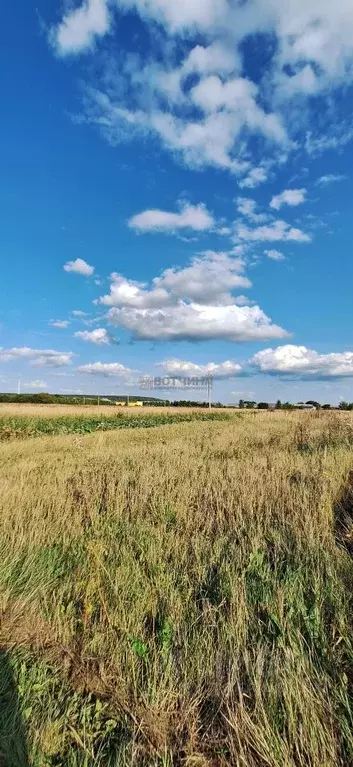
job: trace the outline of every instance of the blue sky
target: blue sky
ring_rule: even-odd
[[[20,375],[23,391],[138,393],[139,375],[214,373],[214,397],[230,403],[242,398],[336,401],[353,398],[352,282],[353,52],[353,17],[350,0],[289,0],[245,0],[91,0],[67,3],[39,0],[36,9],[25,1],[5,10],[6,35],[0,54],[6,77],[3,87],[1,223],[0,389],[14,391]]]

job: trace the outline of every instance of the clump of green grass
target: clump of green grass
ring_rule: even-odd
[[[0,609],[2,613],[0,635],[5,673],[0,672],[0,712],[0,743],[7,767],[14,765],[44,767],[133,767],[196,765],[252,767],[345,767],[353,764],[352,707],[353,652],[352,635],[353,560],[336,536],[336,516],[353,463],[343,424],[296,414],[272,413],[252,419],[176,424],[169,430],[140,431],[90,435],[80,438],[80,451],[65,435],[48,440],[13,442],[1,446],[2,495],[0,501]],[[8,730],[11,720],[23,735],[23,754],[17,752]],[[297,450],[300,436],[317,450]]]
[[[20,649],[0,656],[0,698],[2,705],[0,712],[0,754],[6,767],[32,766],[59,767],[74,767],[93,764],[115,766],[132,760],[131,738],[132,730],[128,715],[116,715],[109,702],[99,695],[73,687],[66,675],[51,662],[41,659],[29,650]],[[28,731],[32,737],[29,743]]]

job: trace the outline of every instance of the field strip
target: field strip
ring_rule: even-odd
[[[10,440],[36,437],[41,436],[73,434],[87,434],[99,431],[107,431],[119,429],[151,428],[163,425],[171,425],[199,421],[226,421],[230,419],[230,414],[219,412],[194,412],[189,413],[163,414],[153,414],[133,416],[120,413],[110,417],[92,416],[62,416],[54,418],[34,418],[21,416],[0,418],[0,442],[6,442]]]

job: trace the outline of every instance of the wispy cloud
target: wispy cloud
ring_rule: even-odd
[[[324,175],[317,179],[316,184],[319,186],[326,186],[343,181],[347,178],[347,176],[338,174],[326,174],[328,175]]]
[[[353,138],[352,126],[346,125],[325,131],[324,120],[320,120],[320,132],[313,130],[318,106],[311,101],[313,95],[324,103],[328,95],[332,98],[339,87],[353,83],[353,25],[351,0],[338,0],[334,5],[316,0],[301,4],[300,12],[293,12],[292,5],[280,0],[255,0],[251,3],[231,3],[226,0],[147,0],[84,0],[78,8],[66,12],[62,20],[51,32],[51,39],[60,55],[75,54],[89,51],[113,28],[114,18],[131,11],[139,15],[142,23],[154,29],[156,24],[164,30],[164,44],[158,43],[154,54],[147,60],[139,56],[134,58],[113,47],[105,58],[107,70],[86,89],[84,119],[96,124],[111,144],[150,134],[188,166],[215,167],[237,174],[241,188],[254,188],[267,179],[267,159],[276,166],[299,142],[310,154],[343,145]],[[271,35],[277,42],[264,79],[252,81],[246,70],[243,49],[244,40],[256,39],[257,46],[265,36]],[[207,40],[207,45],[193,42],[200,34]],[[116,63],[119,74],[112,83],[112,73]],[[190,73],[196,78],[190,87]]]
[[[266,213],[257,213],[257,203],[253,199],[245,197],[238,197],[236,201],[238,213],[246,218],[250,221],[254,223],[260,223],[266,221],[268,217]]]
[[[78,367],[78,372],[82,374],[89,375],[101,376],[110,378],[111,377],[122,377],[129,376],[135,372],[138,372],[126,367],[122,364],[117,362],[111,363],[93,362],[95,363],[89,363]]]
[[[42,390],[42,391],[46,390],[48,385],[46,381],[39,379],[35,379],[37,380],[32,380],[28,382],[24,382],[23,385],[24,388],[29,388],[33,389]]]
[[[64,329],[68,327],[70,325],[70,321],[68,320],[51,320],[49,323],[50,326],[60,329]]]
[[[285,255],[284,257],[283,253],[275,249],[268,249],[270,250],[265,250],[264,253],[269,259],[277,261],[281,261],[285,260]]]
[[[24,346],[25,347],[0,348],[0,362],[9,362],[15,360],[23,360],[28,361],[31,365],[39,367],[44,366],[49,366],[58,367],[70,365],[74,356],[72,352],[62,352],[54,350],[47,350],[35,349]]]
[[[87,316],[87,313],[83,311],[79,310],[73,310],[72,312],[72,316],[76,318],[83,318]]]

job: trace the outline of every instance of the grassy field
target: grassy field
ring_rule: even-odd
[[[352,608],[353,564],[352,506],[353,416],[339,413],[286,413],[277,412],[233,414],[228,421],[173,423],[157,427],[10,440],[0,445],[0,755],[1,767],[179,767],[353,767],[352,691],[353,687]]]

